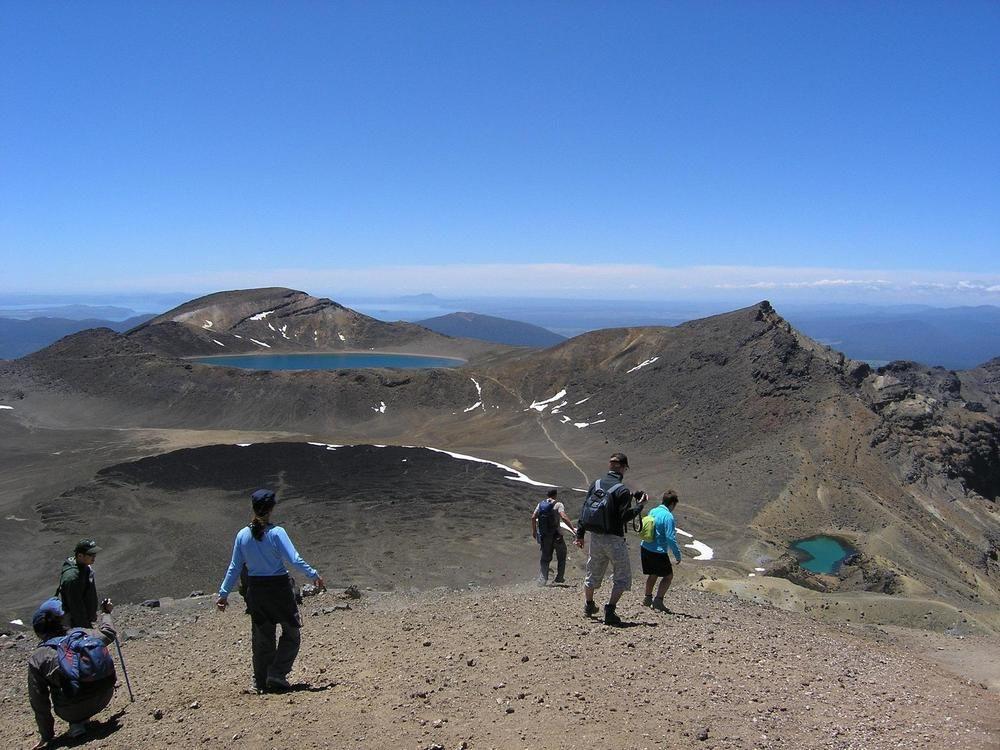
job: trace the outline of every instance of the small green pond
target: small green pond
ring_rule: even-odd
[[[823,535],[818,535],[793,542],[791,546],[794,554],[798,557],[801,567],[814,573],[827,574],[836,574],[845,560],[856,553],[855,549],[842,540],[835,537]]]

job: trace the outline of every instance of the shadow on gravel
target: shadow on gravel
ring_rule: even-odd
[[[102,721],[90,721],[86,722],[87,733],[78,738],[70,738],[65,734],[57,737],[47,745],[47,749],[66,747],[77,747],[98,740],[102,740],[112,735],[121,728],[120,720],[127,712],[123,709]]]
[[[278,695],[299,692],[321,692],[332,688],[338,685],[338,682],[333,682],[322,685],[312,685],[308,683],[297,683],[293,684],[288,688],[281,690],[269,690],[267,694],[274,694]]]

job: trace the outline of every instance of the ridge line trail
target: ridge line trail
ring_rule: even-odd
[[[577,464],[573,458],[566,453],[554,438],[552,438],[542,420],[542,414],[537,414],[535,419],[540,428],[547,439],[560,454],[579,472],[583,479],[585,484],[589,484],[589,478],[585,471]],[[523,406],[525,402],[522,396],[517,392],[492,376],[486,376],[483,380],[488,380],[493,382],[512,396]]]

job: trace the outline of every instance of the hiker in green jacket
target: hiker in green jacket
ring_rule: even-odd
[[[65,560],[62,567],[58,591],[66,617],[68,627],[91,628],[97,619],[98,599],[92,566],[96,559],[96,555],[101,549],[93,539],[84,539],[77,543],[73,556]]]

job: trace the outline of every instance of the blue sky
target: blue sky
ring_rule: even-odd
[[[281,284],[325,294],[461,292],[584,295],[611,285],[641,297],[723,295],[732,290],[898,301],[1000,303],[1000,4],[992,2],[463,2],[296,2],[2,3],[0,30],[0,292],[206,291]]]

